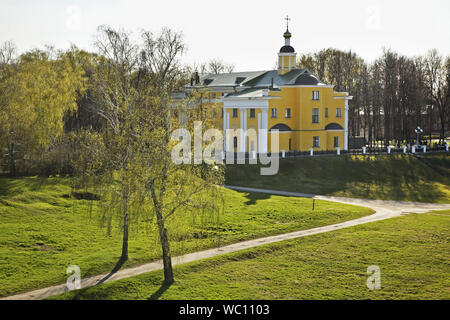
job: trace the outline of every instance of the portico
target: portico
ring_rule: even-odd
[[[224,150],[228,152],[250,152],[255,151],[258,153],[267,153],[268,118],[269,102],[270,96],[250,99],[245,97],[238,98],[232,96],[223,100],[223,126],[225,135]],[[252,128],[257,137],[256,145],[247,142],[252,139],[251,132]],[[238,143],[235,149],[234,138],[236,136]],[[250,114],[252,109],[254,119]],[[249,128],[249,121],[253,124]]]

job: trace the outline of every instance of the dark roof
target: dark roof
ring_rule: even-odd
[[[278,74],[278,70],[272,70],[265,73],[251,80],[245,82],[244,85],[252,87],[269,87],[273,85],[277,86],[282,85],[294,85],[297,77],[307,70],[304,69],[294,69],[282,75]]]
[[[294,53],[295,51],[295,49],[291,46],[286,45],[282,47],[281,46],[280,53]]]
[[[240,85],[242,82],[251,80],[267,72],[268,71],[257,71],[255,72],[238,72],[218,74],[205,74],[200,76],[200,84],[202,85],[215,87],[226,86],[233,86]]]
[[[272,127],[269,131],[276,130],[276,129],[280,131],[291,131],[291,128],[288,126],[284,124],[280,123],[281,124],[277,124]]]
[[[192,86],[202,85],[208,87],[249,88],[270,88],[287,85],[316,85],[321,86],[325,84],[307,70],[305,69],[294,69],[284,74],[280,75],[277,70],[249,72],[237,72],[221,74],[205,74],[200,76],[199,83]]]
[[[325,128],[325,130],[342,130],[343,128],[342,126],[336,123],[332,123],[328,124]]]
[[[316,85],[320,83],[320,81],[318,78],[311,74],[307,72],[306,72],[297,77],[295,84],[302,85]]]

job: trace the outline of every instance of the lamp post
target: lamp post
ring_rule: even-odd
[[[419,126],[418,125],[415,129],[416,137],[416,144],[419,145],[419,134],[423,132],[423,129]]]

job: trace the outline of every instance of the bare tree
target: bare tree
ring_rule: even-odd
[[[4,41],[0,46],[0,65],[10,64],[16,59],[17,55],[17,49],[13,42],[9,41]]]
[[[436,49],[434,49],[429,51],[425,59],[426,80],[428,95],[428,105],[429,127],[429,137],[430,145],[431,147],[432,131],[432,116],[434,107],[438,108],[438,113],[440,117],[441,126],[440,141],[445,138],[446,115],[448,111],[448,98],[446,88],[448,76],[447,75],[448,70],[444,65],[443,59]]]

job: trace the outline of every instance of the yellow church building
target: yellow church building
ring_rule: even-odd
[[[198,75],[186,89],[193,90],[204,87],[215,98],[211,100],[220,106],[222,112],[216,113],[216,125],[225,132],[237,129],[243,129],[237,134],[225,139],[224,149],[228,152],[255,152],[260,153],[289,151],[328,150],[348,150],[348,101],[353,98],[345,92],[334,92],[333,86],[322,83],[318,78],[305,69],[296,69],[296,52],[290,44],[291,35],[288,26],[284,35],[285,43],[278,52],[278,65],[277,70]],[[278,128],[279,144],[279,150],[271,150],[271,135]],[[256,133],[257,139],[253,139],[245,134],[252,128]]]

